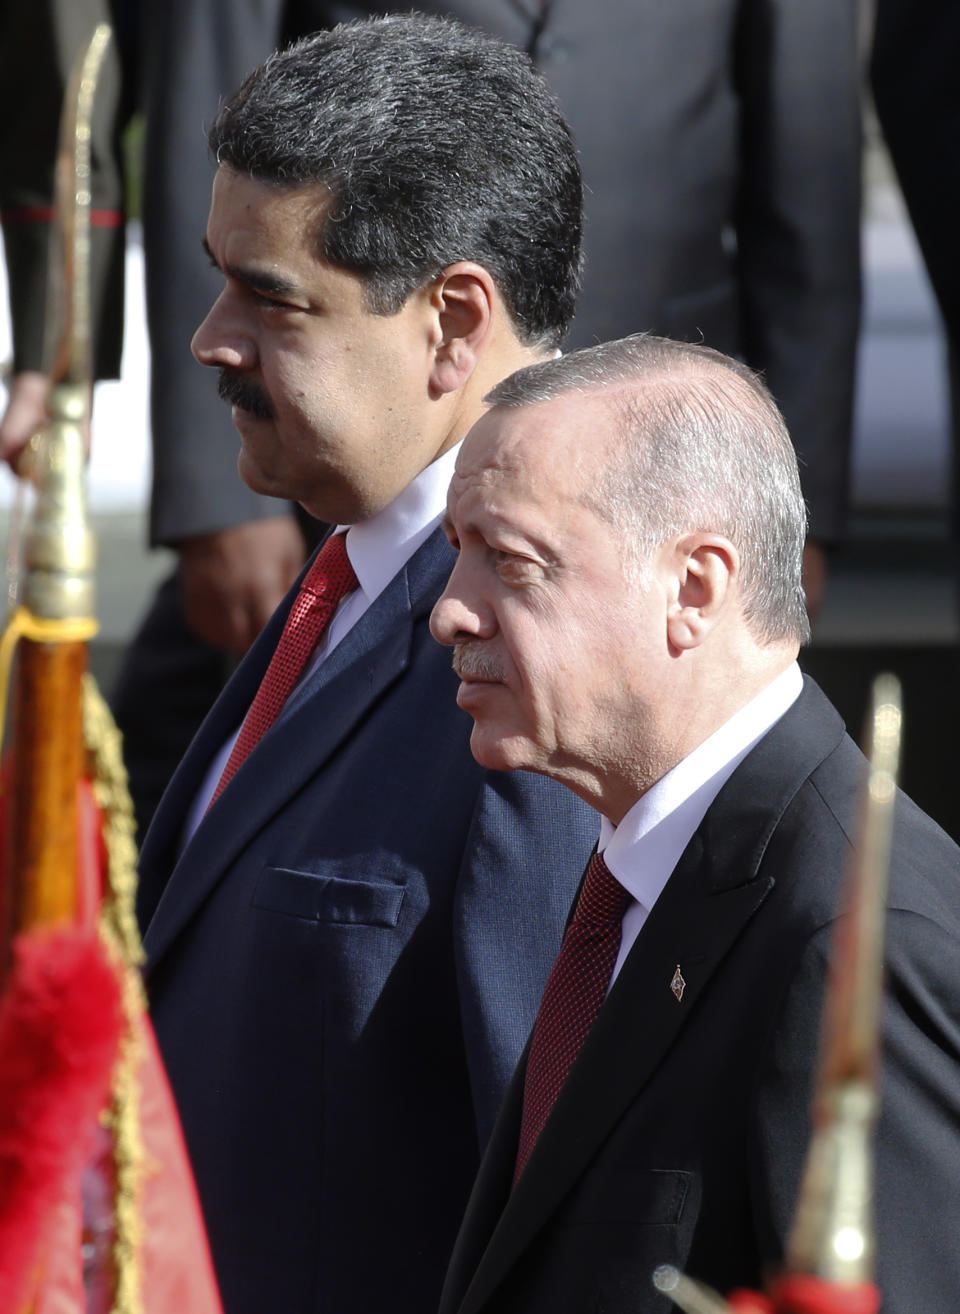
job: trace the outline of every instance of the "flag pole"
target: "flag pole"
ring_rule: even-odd
[[[85,469],[91,391],[90,268],[90,145],[92,112],[97,76],[111,35],[108,25],[99,25],[75,66],[65,96],[56,173],[56,221],[52,235],[50,324],[53,352],[49,422],[31,439],[18,471],[35,486],[35,510],[26,536],[23,600],[7,627],[6,648],[17,646],[6,806],[7,942],[32,927],[74,923],[82,903],[78,886],[78,785],[85,773],[82,685],[87,666],[87,644],[96,631],[93,578],[95,549],[86,506]]]
[[[222,1314],[199,1202],[174,1102],[146,1010],[139,968],[143,956],[135,916],[135,827],[118,731],[87,670],[87,644],[97,630],[93,612],[94,544],[88,521],[84,482],[90,402],[90,133],[96,77],[111,35],[102,24],[81,53],[65,94],[57,166],[55,243],[51,261],[50,422],[31,441],[17,469],[36,489],[35,511],[26,540],[23,597],[0,640],[0,717],[7,702],[7,676],[16,650],[10,778],[4,803],[6,918],[0,940],[9,961],[0,999],[0,1310],[26,1314],[80,1314],[108,1299],[112,1314]],[[83,1224],[94,1242],[80,1245]]]

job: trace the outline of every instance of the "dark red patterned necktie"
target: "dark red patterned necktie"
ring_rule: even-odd
[[[549,977],[533,1032],[525,1077],[523,1110],[514,1181],[518,1180],[572,1066],[604,1000],[620,947],[622,918],[632,899],[628,891],[613,877],[600,853],[594,855],[589,865],[574,914]]]
[[[341,600],[359,585],[346,551],[345,534],[335,534],[328,539],[305,577],[287,618],[281,637],[247,714],[211,801],[212,806],[250,753],[277,718]]]

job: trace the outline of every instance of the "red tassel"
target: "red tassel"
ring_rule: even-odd
[[[0,1008],[0,1310],[15,1311],[24,1306],[35,1273],[45,1224],[90,1151],[100,1112],[106,1106],[123,1027],[120,981],[98,937],[87,931],[63,929],[22,934],[14,943],[14,964]]]
[[[738,1289],[730,1293],[727,1298],[728,1303],[734,1314],[774,1314],[774,1307],[772,1301],[765,1295],[750,1291]]]
[[[787,1275],[778,1281],[773,1288],[774,1305],[776,1310],[788,1311],[792,1314],[877,1314],[881,1302],[880,1291],[871,1283],[841,1285],[808,1275]]]

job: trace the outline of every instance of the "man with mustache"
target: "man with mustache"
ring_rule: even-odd
[[[140,901],[153,1015],[191,1151],[227,1314],[422,1311],[432,1308],[482,1146],[531,1023],[570,899],[596,836],[596,820],[579,801],[541,778],[486,774],[468,752],[469,720],[455,705],[456,680],[427,623],[454,557],[439,525],[458,443],[483,410],[488,389],[519,366],[554,355],[572,314],[579,267],[580,177],[572,141],[546,85],[520,51],[451,22],[407,15],[342,26],[298,43],[264,63],[221,110],[209,135],[218,166],[204,243],[223,287],[192,343],[198,360],[217,371],[240,438],[239,471],[251,489],[294,501],[337,528],[239,668],[176,772],[142,848]]]
[[[445,522],[459,558],[431,620],[436,638],[454,647],[459,704],[474,717],[473,754],[486,767],[542,771],[596,808],[603,818],[598,856],[592,859],[524,1057],[491,1139],[455,1251],[440,1307],[443,1314],[667,1314],[670,1303],[650,1282],[657,1265],[673,1263],[720,1290],[760,1288],[781,1263],[809,1135],[809,1111],[827,959],[856,825],[866,765],[830,704],[795,664],[808,630],[800,575],[806,513],[789,436],[767,390],[746,367],[708,348],[635,337],[532,366],[499,385],[458,456]],[[877,1273],[885,1312],[932,1314],[951,1305],[960,1286],[960,1254],[935,1221],[952,1216],[960,1170],[960,851],[909,799],[897,800],[889,899],[882,1105],[877,1144]],[[847,1289],[851,1309],[871,1293]]]
[[[241,376],[225,368],[220,371],[218,382],[218,394],[221,399],[259,419],[271,420],[275,418],[273,405],[263,388]]]

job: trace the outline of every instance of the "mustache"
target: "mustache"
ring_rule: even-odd
[[[497,682],[503,682],[505,678],[502,666],[495,656],[491,655],[477,640],[456,645],[453,657],[453,669],[460,676],[471,676],[475,678]]]
[[[270,396],[262,386],[250,380],[240,373],[224,367],[219,370],[218,393],[221,399],[257,418],[270,420],[275,418],[275,410]]]

